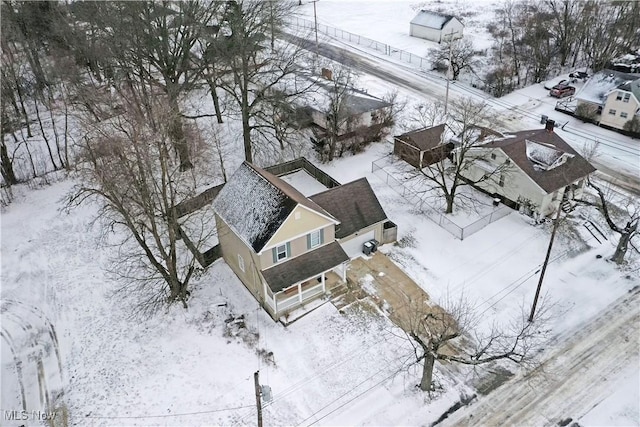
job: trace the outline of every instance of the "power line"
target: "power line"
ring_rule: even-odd
[[[182,416],[207,414],[226,411],[242,409],[252,407],[255,405],[243,405],[245,406],[232,407],[201,411],[189,412],[185,413],[163,414],[148,415],[116,416],[96,416],[88,415],[84,418],[99,419],[134,419],[157,418],[162,418]]]

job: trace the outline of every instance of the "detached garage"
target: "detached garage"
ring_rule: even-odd
[[[410,23],[410,35],[416,37],[440,43],[450,39],[457,39],[462,37],[464,25],[455,17],[451,15],[446,15],[425,10],[421,10]]]
[[[365,177],[361,179],[336,187],[310,197],[309,198],[341,222],[335,229],[335,237],[347,255],[351,258],[361,255],[364,242],[374,239],[382,243],[390,243],[389,239],[385,237],[385,230],[390,227],[384,223],[394,224],[387,220],[387,216]]]

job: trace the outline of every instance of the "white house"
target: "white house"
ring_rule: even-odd
[[[545,129],[520,131],[472,148],[466,153],[468,159],[476,156],[477,160],[470,163],[469,167],[462,170],[461,174],[478,188],[492,195],[500,197],[507,205],[520,209],[536,216],[546,216],[556,211],[560,205],[568,206],[573,204],[573,200],[581,196],[588,175],[595,171],[594,167],[554,132],[554,122],[549,120]]]
[[[577,106],[576,115],[590,118],[604,126],[616,129],[623,129],[625,124],[636,116],[640,116],[640,74],[624,73],[612,70],[603,70],[593,75],[576,95]]]
[[[450,39],[457,39],[462,37],[464,25],[455,17],[451,15],[446,15],[426,10],[421,10],[413,19],[410,23],[410,35],[416,37],[440,43]]]

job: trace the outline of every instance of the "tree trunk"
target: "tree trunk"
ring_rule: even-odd
[[[183,125],[181,117],[178,103],[176,98],[170,94],[169,97],[169,102],[172,113],[171,124],[169,131],[169,133],[175,149],[179,157],[180,163],[180,171],[184,172],[194,167],[190,160],[188,145],[184,133]]]
[[[445,213],[448,214],[449,214],[453,213],[454,199],[453,195],[447,195],[445,196],[446,204],[446,209]]]
[[[242,99],[243,104],[242,111],[243,140],[244,147],[245,159],[249,164],[253,162],[252,154],[251,131],[249,116],[247,94],[243,90]]]
[[[49,140],[44,129],[43,125],[39,111],[37,98],[34,103],[36,114],[40,129],[42,135],[46,145],[50,159],[52,163],[54,171],[59,169],[54,159]],[[43,172],[46,173],[46,170]]]
[[[216,115],[217,123],[222,124],[223,122],[221,111],[219,103],[219,98],[216,91],[216,86],[214,82],[213,78],[207,78],[207,82],[209,86]]]
[[[621,234],[614,254],[611,259],[613,261],[618,264],[623,264],[624,260],[631,238],[637,229],[638,224],[637,222],[633,223],[629,222]]]
[[[427,352],[425,355],[424,360],[422,377],[420,385],[420,389],[424,391],[430,391],[432,386],[432,382],[433,372],[435,362],[435,358],[432,353]]]

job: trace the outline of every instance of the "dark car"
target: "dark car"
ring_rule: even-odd
[[[564,84],[558,84],[552,88],[549,94],[554,97],[561,98],[562,98],[574,95],[576,91],[575,87]]]
[[[569,78],[585,80],[586,79],[589,77],[588,73],[581,71],[575,71],[569,74]]]

